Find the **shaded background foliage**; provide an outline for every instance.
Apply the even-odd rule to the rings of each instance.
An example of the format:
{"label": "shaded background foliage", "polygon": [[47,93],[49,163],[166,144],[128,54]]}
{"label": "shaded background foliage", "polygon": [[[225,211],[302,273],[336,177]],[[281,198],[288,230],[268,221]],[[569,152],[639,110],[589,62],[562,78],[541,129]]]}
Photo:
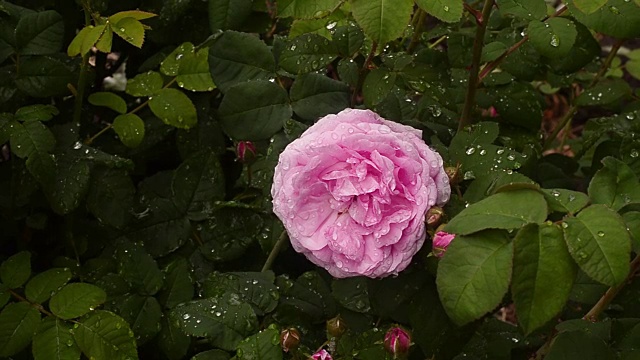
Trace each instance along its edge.
{"label": "shaded background foliage", "polygon": [[[0,270],[0,357],[55,359],[157,359],[303,359],[325,344],[337,359],[391,359],[381,343],[386,329],[397,322],[412,331],[411,359],[638,358],[640,340],[640,284],[631,281],[640,261],[629,262],[640,245],[639,129],[640,7],[637,0],[573,0],[561,4],[519,0],[476,1],[280,0],[19,1],[0,1],[0,199],[3,261]],[[334,279],[286,247],[269,270],[261,269],[284,230],[270,208],[271,177],[280,151],[318,118],[351,106],[371,108],[386,118],[422,129],[426,141],[441,153],[451,171],[454,196],[446,208],[446,230],[459,235],[442,261],[429,256],[428,244],[400,277],[381,279]],[[302,341],[298,349],[285,353],[280,346],[280,330],[297,327]],[[240,159],[235,149],[239,141],[253,141],[257,154]],[[326,323],[338,315],[344,328],[327,330]]]}

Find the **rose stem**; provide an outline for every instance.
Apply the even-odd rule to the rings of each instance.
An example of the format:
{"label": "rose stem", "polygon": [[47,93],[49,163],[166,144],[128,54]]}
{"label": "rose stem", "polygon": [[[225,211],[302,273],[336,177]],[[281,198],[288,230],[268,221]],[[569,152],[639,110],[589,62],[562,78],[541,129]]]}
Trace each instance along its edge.
{"label": "rose stem", "polygon": [[471,122],[471,114],[475,104],[475,95],[478,82],[478,77],[481,58],[484,42],[484,38],[490,14],[494,4],[494,0],[486,0],[482,12],[482,17],[477,20],[478,26],[473,46],[472,60],[469,77],[467,92],[465,99],[464,107],[462,113],[458,126],[458,131],[460,131]]}
{"label": "rose stem", "polygon": [[270,253],[262,268],[261,272],[265,272],[270,269],[278,254],[284,247],[288,240],[288,236],[286,230],[283,230],[280,236]]}

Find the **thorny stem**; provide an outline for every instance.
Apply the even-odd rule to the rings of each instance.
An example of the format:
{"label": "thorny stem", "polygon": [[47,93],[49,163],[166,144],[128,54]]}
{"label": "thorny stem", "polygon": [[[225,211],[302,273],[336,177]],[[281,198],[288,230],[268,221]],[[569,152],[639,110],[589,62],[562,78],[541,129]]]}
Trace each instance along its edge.
{"label": "thorny stem", "polygon": [[640,269],[640,255],[639,253],[630,264],[630,271],[626,279],[623,283],[619,285],[614,287],[610,287],[594,306],[589,311],[583,318],[585,320],[596,322],[601,314],[608,306],[611,302],[624,287],[626,285],[632,281],[636,274]]}
{"label": "thorny stem", "polygon": [[[88,52],[82,56],[82,63],[81,67],[78,81],[77,92],[75,100],[73,118],[73,122],[76,127],[79,127],[81,122],[82,108],[86,86],[87,86],[89,61],[90,52]],[[85,19],[85,26],[91,25],[91,12],[86,2],[83,2],[84,15]]]}
{"label": "thorny stem", "polygon": [[485,34],[490,14],[494,4],[494,0],[486,0],[482,12],[481,22],[479,22],[473,46],[472,60],[469,77],[467,92],[465,99],[464,107],[462,113],[458,126],[458,132],[466,126],[470,124],[472,111],[475,106],[475,95],[478,82],[478,76]]}
{"label": "thorny stem", "polygon": [[29,304],[36,309],[42,313],[49,316],[57,318],[57,316],[47,310],[40,304],[32,302],[22,296],[11,289],[8,289],[9,292],[13,297],[22,302],[25,302]]}
{"label": "thorny stem", "polygon": [[[496,59],[490,62],[484,67],[479,76],[479,83],[494,70],[506,57],[515,51],[521,46],[528,40],[528,35],[525,35],[522,39],[510,47],[506,52]],[[547,19],[559,16],[567,10],[567,6],[563,6],[554,13],[554,14],[544,19],[545,22]]]}
{"label": "thorny stem", "polygon": [[352,95],[351,102],[351,106],[354,107],[358,95],[362,89],[364,83],[364,79],[369,66],[373,59],[377,50],[378,43],[374,41],[372,45],[371,49],[366,59],[360,72],[357,85]]}
{"label": "thorny stem", "polygon": [[275,244],[270,253],[262,268],[261,272],[265,272],[270,269],[278,254],[284,247],[287,242],[288,238],[288,233],[284,230]]}
{"label": "thorny stem", "polygon": [[[552,145],[554,141],[557,137],[560,131],[568,125],[577,111],[579,107],[575,104],[573,104],[545,142],[544,149],[549,149]],[[605,75],[617,53],[625,40],[620,39],[613,45],[611,50],[608,55],[598,72],[587,88],[591,88]]]}

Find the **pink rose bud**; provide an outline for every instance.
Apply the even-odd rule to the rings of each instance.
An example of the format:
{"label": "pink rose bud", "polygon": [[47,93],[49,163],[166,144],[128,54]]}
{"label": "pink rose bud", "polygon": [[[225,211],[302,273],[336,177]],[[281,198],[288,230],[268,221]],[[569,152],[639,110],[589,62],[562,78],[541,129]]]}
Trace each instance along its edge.
{"label": "pink rose bud", "polygon": [[326,324],[327,333],[331,336],[336,337],[340,337],[346,330],[346,326],[344,322],[340,316],[339,315],[329,320],[328,320]]}
{"label": "pink rose bud", "polygon": [[329,353],[324,349],[322,349],[312,355],[309,359],[310,360],[333,360],[333,359]]}
{"label": "pink rose bud", "polygon": [[442,257],[446,251],[447,248],[451,242],[455,238],[455,234],[450,234],[446,232],[442,231],[438,231],[433,238],[433,248],[432,253],[437,257]]}
{"label": "pink rose bud", "polygon": [[240,141],[237,145],[236,150],[237,154],[237,158],[242,162],[246,163],[251,161],[255,158],[256,154],[256,149],[254,144],[250,141]]}
{"label": "pink rose bud", "polygon": [[428,210],[426,217],[426,222],[428,226],[428,227],[432,229],[437,227],[441,223],[443,215],[444,215],[444,210],[440,207],[435,206]]}
{"label": "pink rose bud", "polygon": [[284,224],[294,250],[305,255],[310,261],[323,268],[336,278],[363,276],[374,278],[396,275],[410,264],[413,257],[424,244],[426,233],[425,214],[432,206],[445,204],[449,199],[451,191],[441,156],[422,141],[422,132],[414,128],[386,120],[369,110],[347,109],[335,115],[328,115],[318,121],[283,150],[275,169],[272,189],[273,211]]}
{"label": "pink rose bud", "polygon": [[494,109],[496,108],[492,106],[488,109],[489,115],[489,116],[494,118],[497,117],[498,117],[498,113],[496,109]]}
{"label": "pink rose bud", "polygon": [[288,352],[297,348],[300,342],[300,334],[297,329],[292,327],[281,331],[280,336],[280,340],[283,351]]}
{"label": "pink rose bud", "polygon": [[384,343],[385,348],[395,359],[399,358],[403,358],[408,352],[411,345],[411,340],[410,336],[408,332],[402,328],[398,327],[393,328],[389,329],[385,336]]}

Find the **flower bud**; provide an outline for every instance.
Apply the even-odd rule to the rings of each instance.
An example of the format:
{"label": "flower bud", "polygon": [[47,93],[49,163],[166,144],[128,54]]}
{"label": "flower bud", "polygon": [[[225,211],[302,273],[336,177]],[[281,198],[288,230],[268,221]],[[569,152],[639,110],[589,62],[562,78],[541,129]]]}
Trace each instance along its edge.
{"label": "flower bud", "polygon": [[291,327],[281,331],[280,336],[280,341],[282,348],[284,352],[288,352],[297,348],[300,342],[300,335],[299,331],[295,328]]}
{"label": "flower bud", "polygon": [[441,223],[443,215],[444,215],[444,211],[441,207],[433,206],[427,211],[426,218],[426,222],[429,228],[436,228]]}
{"label": "flower bud", "polygon": [[443,168],[446,174],[449,179],[450,186],[451,185],[455,185],[459,183],[460,181],[460,176],[459,171],[460,167],[458,166],[451,166]]}
{"label": "flower bud", "polygon": [[446,232],[442,231],[438,231],[434,236],[432,241],[433,245],[432,253],[437,257],[442,257],[446,251],[447,248],[451,242],[455,238],[455,234],[450,234]]}
{"label": "flower bud", "polygon": [[384,341],[384,346],[387,351],[392,355],[394,359],[403,358],[408,352],[411,345],[411,338],[408,332],[404,329],[400,327],[394,327],[389,329],[385,336]]}
{"label": "flower bud", "polygon": [[321,349],[308,358],[308,360],[333,360],[332,356],[324,349]]}
{"label": "flower bud", "polygon": [[339,315],[327,321],[326,325],[327,333],[331,336],[336,337],[340,337],[346,330],[346,326],[342,318]]}
{"label": "flower bud", "polygon": [[236,147],[237,159],[244,163],[252,161],[256,155],[256,149],[254,144],[250,141],[239,141]]}

